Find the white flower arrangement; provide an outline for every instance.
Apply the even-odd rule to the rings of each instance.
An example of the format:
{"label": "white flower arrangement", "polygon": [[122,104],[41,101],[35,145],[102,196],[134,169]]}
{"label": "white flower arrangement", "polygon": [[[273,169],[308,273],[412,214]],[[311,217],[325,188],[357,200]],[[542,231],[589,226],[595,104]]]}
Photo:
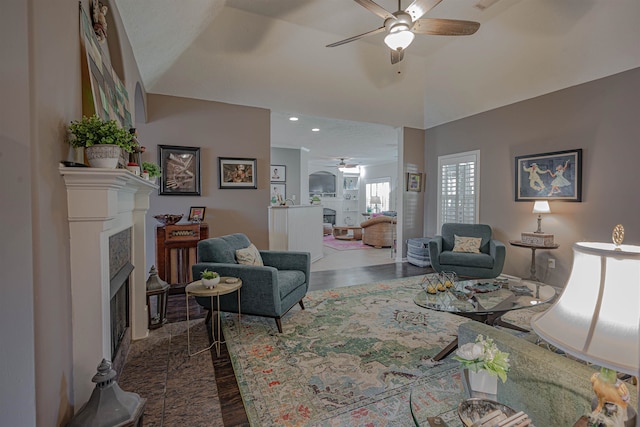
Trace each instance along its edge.
{"label": "white flower arrangement", "polygon": [[499,350],[493,340],[489,338],[485,340],[483,335],[478,335],[476,339],[475,343],[467,343],[458,348],[453,359],[458,361],[466,368],[474,372],[485,370],[492,375],[499,377],[503,383],[507,381],[507,374],[510,368],[509,359],[509,353],[503,352]]}

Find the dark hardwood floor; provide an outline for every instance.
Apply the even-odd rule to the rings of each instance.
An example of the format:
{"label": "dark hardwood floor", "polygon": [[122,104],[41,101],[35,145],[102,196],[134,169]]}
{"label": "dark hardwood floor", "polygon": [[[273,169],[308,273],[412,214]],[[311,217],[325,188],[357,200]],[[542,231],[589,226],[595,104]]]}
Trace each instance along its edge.
{"label": "dark hardwood floor", "polygon": [[[311,272],[309,291],[314,291],[354,285],[384,280],[388,280],[425,274],[434,271],[428,267],[424,268],[415,266],[404,262],[352,268],[348,269]],[[224,343],[221,347],[220,357],[216,357],[215,353],[212,349],[212,358],[223,418],[223,427],[248,427],[249,424],[226,345]],[[173,294],[168,296],[167,313],[168,322],[186,321],[185,294]],[[189,311],[191,319],[206,317],[207,311],[203,309],[196,303],[194,298],[189,298]]]}

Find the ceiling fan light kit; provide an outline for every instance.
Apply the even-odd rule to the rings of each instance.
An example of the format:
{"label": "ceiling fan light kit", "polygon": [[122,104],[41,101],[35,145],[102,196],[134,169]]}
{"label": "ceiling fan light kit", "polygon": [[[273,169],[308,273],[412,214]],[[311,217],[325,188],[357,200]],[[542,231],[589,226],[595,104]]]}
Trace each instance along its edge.
{"label": "ceiling fan light kit", "polygon": [[478,22],[447,19],[429,18],[420,18],[443,0],[415,0],[403,11],[401,7],[401,0],[398,0],[398,10],[392,13],[380,6],[372,0],[353,0],[360,5],[384,19],[384,25],[374,30],[327,45],[327,47],[335,47],[386,31],[387,34],[384,39],[385,44],[391,49],[391,63],[394,64],[402,60],[404,51],[412,42],[416,34],[457,36],[474,34],[480,26]]}
{"label": "ceiling fan light kit", "polygon": [[392,50],[402,50],[406,48],[410,45],[413,40],[415,36],[406,26],[402,26],[404,27],[389,33],[384,40],[385,44]]}

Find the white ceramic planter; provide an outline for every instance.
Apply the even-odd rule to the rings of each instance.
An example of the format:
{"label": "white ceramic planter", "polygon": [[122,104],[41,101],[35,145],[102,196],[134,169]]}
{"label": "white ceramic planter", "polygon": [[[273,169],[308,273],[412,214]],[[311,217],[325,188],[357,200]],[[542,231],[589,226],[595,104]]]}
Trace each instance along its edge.
{"label": "white ceramic planter", "polygon": [[469,385],[472,392],[481,393],[492,395],[497,395],[497,385],[498,377],[490,374],[485,370],[481,370],[477,372],[469,371]]}
{"label": "white ceramic planter", "polygon": [[201,279],[202,284],[207,288],[211,289],[212,288],[221,281],[219,276],[213,279]]}
{"label": "white ceramic planter", "polygon": [[118,145],[104,144],[100,144],[85,148],[85,153],[88,161],[91,167],[102,168],[109,168],[113,169],[117,167],[120,154],[122,149]]}

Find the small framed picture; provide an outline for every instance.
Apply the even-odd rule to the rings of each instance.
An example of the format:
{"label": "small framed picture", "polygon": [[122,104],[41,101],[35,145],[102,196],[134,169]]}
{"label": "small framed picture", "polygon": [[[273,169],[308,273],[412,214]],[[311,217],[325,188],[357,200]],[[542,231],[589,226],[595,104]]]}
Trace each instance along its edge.
{"label": "small framed picture", "polygon": [[271,165],[270,168],[270,181],[273,182],[286,182],[286,166],[282,165]]}
{"label": "small framed picture", "polygon": [[283,202],[286,198],[286,184],[272,183],[270,186],[270,191],[272,203],[275,200],[276,203]]}
{"label": "small framed picture", "polygon": [[218,157],[219,165],[219,189],[257,189],[256,158],[228,158]]}
{"label": "small framed picture", "polygon": [[554,200],[581,202],[582,198],[582,149],[574,149],[565,151],[553,152],[515,157],[515,201]]}
{"label": "small framed picture", "polygon": [[191,207],[190,210],[188,220],[192,222],[200,222],[204,221],[205,215],[206,207]]}
{"label": "small framed picture", "polygon": [[161,184],[159,190],[159,195],[176,195],[201,196],[200,155],[200,147],[193,147],[158,145],[159,163],[162,171],[161,180]]}
{"label": "small framed picture", "polygon": [[407,191],[417,192],[421,192],[422,186],[422,173],[408,173],[407,176]]}

